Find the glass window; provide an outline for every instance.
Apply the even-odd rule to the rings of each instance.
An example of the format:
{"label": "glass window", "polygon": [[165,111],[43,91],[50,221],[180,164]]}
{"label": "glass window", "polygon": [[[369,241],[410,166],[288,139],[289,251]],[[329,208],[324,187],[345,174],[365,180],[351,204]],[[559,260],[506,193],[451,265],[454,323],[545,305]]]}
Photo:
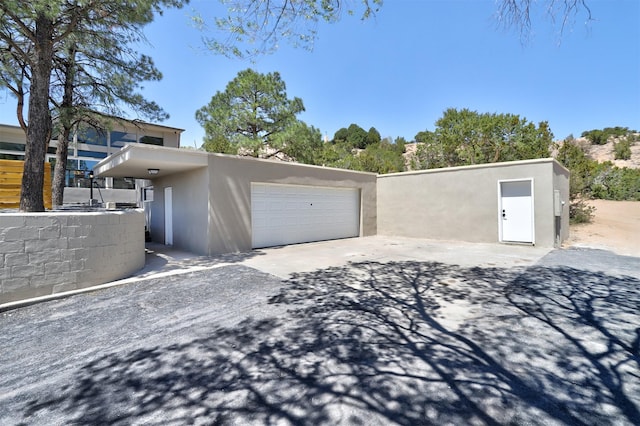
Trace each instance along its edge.
{"label": "glass window", "polygon": [[65,170],[65,187],[87,187],[89,186],[87,182],[86,173],[81,170],[69,169]]}
{"label": "glass window", "polygon": [[1,153],[0,154],[0,159],[5,160],[24,160],[24,155],[5,154]]}
{"label": "glass window", "polygon": [[65,187],[76,187],[89,188],[90,186],[89,171],[93,169],[97,163],[97,161],[86,159],[68,159],[65,175]]}
{"label": "glass window", "polygon": [[113,131],[110,133],[111,137],[111,147],[122,147],[129,143],[137,143],[136,135],[130,133],[119,131]]}
{"label": "glass window", "polygon": [[79,150],[78,153],[79,156],[97,158],[106,158],[108,153],[104,152],[89,151],[83,150]]}
{"label": "glass window", "polygon": [[113,178],[113,188],[116,189],[135,189],[135,179],[133,178]]}
{"label": "glass window", "polygon": [[66,169],[69,170],[75,170],[77,167],[77,161],[79,160],[71,159],[67,159]]}
{"label": "glass window", "polygon": [[77,139],[78,143],[82,143],[92,145],[107,146],[107,136],[106,132],[102,130],[97,130],[92,128],[88,128],[79,130],[77,134]]}
{"label": "glass window", "polygon": [[25,151],[25,144],[15,143],[4,142],[0,142],[0,150],[19,151]]}
{"label": "glass window", "polygon": [[163,146],[163,138],[161,137],[148,136],[144,136],[140,138],[140,143],[147,144],[162,146]]}
{"label": "glass window", "polygon": [[77,169],[80,170],[89,171],[93,169],[98,162],[99,161],[94,161],[86,159],[78,159],[78,165]]}

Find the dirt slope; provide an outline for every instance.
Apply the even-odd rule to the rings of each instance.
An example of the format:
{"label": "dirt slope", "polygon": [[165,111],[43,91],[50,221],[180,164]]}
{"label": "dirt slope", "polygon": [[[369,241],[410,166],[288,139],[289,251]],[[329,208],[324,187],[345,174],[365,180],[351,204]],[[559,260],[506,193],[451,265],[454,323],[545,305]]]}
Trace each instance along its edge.
{"label": "dirt slope", "polygon": [[591,145],[589,151],[589,156],[599,162],[610,161],[618,167],[640,168],[640,142],[635,142],[631,147],[631,158],[628,160],[614,160],[614,142],[611,141],[603,145]]}
{"label": "dirt slope", "polygon": [[626,201],[593,200],[588,203],[596,208],[593,223],[570,226],[570,238],[565,242],[565,246],[589,247],[610,250],[618,254],[640,257],[640,202]]}

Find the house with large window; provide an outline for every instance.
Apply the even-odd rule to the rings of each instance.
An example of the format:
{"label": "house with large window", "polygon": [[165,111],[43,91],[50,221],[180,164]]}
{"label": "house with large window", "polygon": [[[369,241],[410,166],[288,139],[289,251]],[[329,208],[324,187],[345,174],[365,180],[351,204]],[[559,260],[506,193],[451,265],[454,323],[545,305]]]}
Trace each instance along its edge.
{"label": "house with large window", "polygon": [[[143,144],[176,148],[180,147],[180,137],[183,129],[133,120],[115,119],[107,129],[97,129],[87,126],[73,133],[69,143],[69,150],[66,168],[64,204],[89,201],[91,180],[88,174],[98,162],[130,144]],[[128,203],[135,203],[139,198],[137,188],[144,187],[131,177],[121,177],[115,178],[108,177],[95,180],[94,187],[96,191],[93,197],[101,201],[108,201]],[[0,159],[23,160],[25,151],[26,135],[19,126],[0,124]],[[46,161],[53,165],[55,161],[58,137],[54,134],[47,150]]]}

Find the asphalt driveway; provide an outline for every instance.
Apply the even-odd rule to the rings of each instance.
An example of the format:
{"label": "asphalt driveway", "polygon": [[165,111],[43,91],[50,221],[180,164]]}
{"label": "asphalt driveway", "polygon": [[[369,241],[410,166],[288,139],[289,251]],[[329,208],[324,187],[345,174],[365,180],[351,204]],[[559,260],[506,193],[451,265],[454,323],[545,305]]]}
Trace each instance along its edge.
{"label": "asphalt driveway", "polygon": [[[412,241],[422,249],[401,250],[404,241],[376,240],[390,244],[385,254],[342,242],[340,254],[332,253],[329,242],[314,247],[318,258],[294,258],[285,248],[234,259],[183,259],[181,274],[148,275],[128,284],[0,313],[0,424],[302,424],[400,424],[535,424],[640,425],[640,259],[587,249],[556,250],[548,253],[533,248],[469,245],[452,245]],[[307,245],[296,247],[299,254],[309,249]],[[290,257],[286,273],[280,264]]]}

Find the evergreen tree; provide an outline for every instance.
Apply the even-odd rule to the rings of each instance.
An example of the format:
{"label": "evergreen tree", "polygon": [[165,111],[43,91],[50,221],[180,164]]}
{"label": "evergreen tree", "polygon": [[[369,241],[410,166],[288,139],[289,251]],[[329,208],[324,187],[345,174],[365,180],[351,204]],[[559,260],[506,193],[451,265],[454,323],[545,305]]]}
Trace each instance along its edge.
{"label": "evergreen tree", "polygon": [[[162,6],[180,6],[185,2],[178,0],[140,0],[121,2],[98,0],[88,2],[61,0],[35,0],[30,2],[6,1],[0,3],[0,43],[1,81],[18,100],[17,118],[26,132],[25,161],[21,192],[20,209],[24,211],[44,211],[42,192],[44,177],[44,165],[46,150],[53,129],[50,99],[52,72],[56,69],[69,69],[63,65],[56,65],[56,61],[75,49],[80,53],[83,47],[89,49],[92,47],[75,41],[84,37],[88,40],[105,30],[114,33],[131,23],[141,24],[152,21],[154,13],[161,12]],[[28,120],[24,119],[22,108],[28,93]],[[88,74],[97,75],[107,70],[96,68]],[[124,40],[131,42],[136,41],[134,37]],[[116,49],[122,49],[124,45],[116,45]],[[109,96],[118,96],[113,91]],[[68,113],[61,113],[68,117]]]}
{"label": "evergreen tree", "polygon": [[256,157],[267,152],[268,148],[276,146],[276,138],[296,122],[296,115],[304,111],[303,101],[299,98],[287,99],[286,85],[278,72],[262,74],[250,69],[242,71],[226,86],[225,91],[216,93],[208,104],[196,111],[196,119],[205,129],[205,149],[212,146],[211,141],[225,140],[240,153]]}

